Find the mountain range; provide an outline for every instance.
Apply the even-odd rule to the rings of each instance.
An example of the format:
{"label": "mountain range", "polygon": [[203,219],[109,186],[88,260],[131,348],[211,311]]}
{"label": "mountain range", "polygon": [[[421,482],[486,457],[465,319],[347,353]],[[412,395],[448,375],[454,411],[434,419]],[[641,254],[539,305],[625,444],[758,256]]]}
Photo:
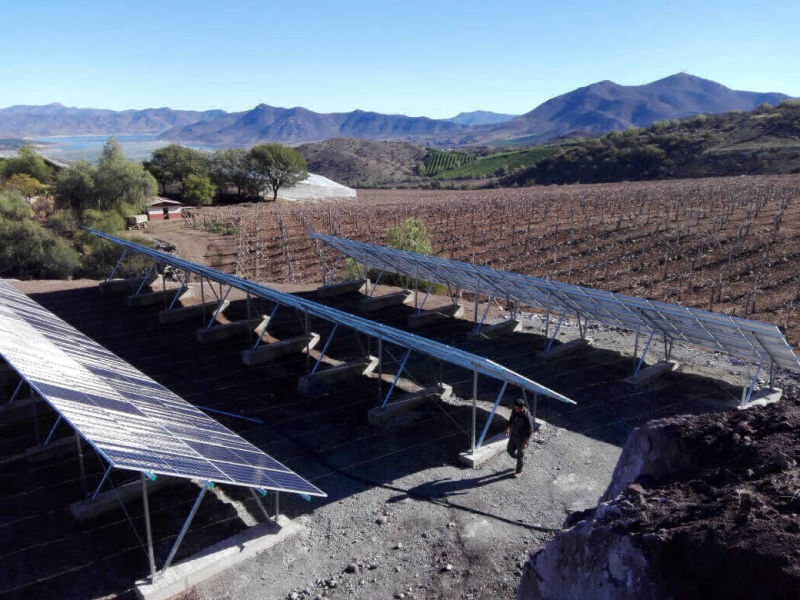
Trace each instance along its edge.
{"label": "mountain range", "polygon": [[261,104],[248,111],[228,113],[222,110],[187,111],[165,108],[117,111],[66,107],[60,104],[40,106],[16,106],[0,109],[0,135],[35,136],[138,133],[155,134],[163,140],[220,147],[250,146],[263,142],[294,144],[344,137],[380,140],[401,140],[440,146],[458,146],[489,143],[521,144],[574,135],[596,135],[633,126],[648,126],[655,121],[738,110],[750,110],[764,103],[774,104],[789,97],[784,94],[732,90],[718,83],[687,74],[681,73],[645,85],[625,86],[609,81],[601,81],[550,99],[526,114],[514,117],[486,111],[464,112],[449,120],[385,114],[360,110],[344,113],[318,113],[302,107],[282,108]]}

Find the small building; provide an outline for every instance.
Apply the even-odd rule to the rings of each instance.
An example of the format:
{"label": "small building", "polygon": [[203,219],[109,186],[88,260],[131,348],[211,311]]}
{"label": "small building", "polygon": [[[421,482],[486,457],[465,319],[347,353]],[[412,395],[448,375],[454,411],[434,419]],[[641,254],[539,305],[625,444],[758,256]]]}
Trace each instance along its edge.
{"label": "small building", "polygon": [[182,212],[183,204],[180,202],[161,197],[154,197],[149,203],[147,210],[148,221],[182,219]]}

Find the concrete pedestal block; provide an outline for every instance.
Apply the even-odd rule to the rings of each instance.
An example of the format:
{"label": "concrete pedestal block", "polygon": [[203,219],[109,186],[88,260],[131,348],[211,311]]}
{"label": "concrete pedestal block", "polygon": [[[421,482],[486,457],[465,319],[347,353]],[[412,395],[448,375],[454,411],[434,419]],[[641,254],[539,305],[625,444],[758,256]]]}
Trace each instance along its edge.
{"label": "concrete pedestal block", "polygon": [[521,330],[521,325],[517,320],[509,319],[490,325],[481,327],[478,332],[471,332],[467,334],[469,339],[478,340],[495,339],[502,336]]}
{"label": "concrete pedestal block", "polygon": [[353,280],[320,286],[317,290],[318,297],[325,298],[349,294],[358,293],[364,290],[366,282],[365,278],[364,279]]}
{"label": "concrete pedestal block", "polygon": [[136,581],[136,596],[142,600],[168,600],[189,591],[193,587],[214,576],[252,558],[257,554],[267,550],[305,530],[302,526],[281,515],[277,521],[259,524],[218,543],[183,561],[170,567],[166,572],[157,576],[153,583],[148,579]]}
{"label": "concrete pedestal block", "polygon": [[650,382],[664,374],[675,370],[679,367],[679,363],[661,361],[647,368],[641,370],[635,378],[631,376],[623,380],[626,383],[638,387]]}
{"label": "concrete pedestal block", "polygon": [[[142,486],[141,481],[137,480],[124,484],[100,493],[93,499],[71,503],[70,510],[73,518],[79,521],[91,519],[116,510],[121,510],[120,501],[125,505],[129,502],[142,503]],[[163,476],[158,476],[155,481],[147,481],[148,495],[177,483],[185,483],[186,480]],[[110,487],[107,481],[105,486]]]}
{"label": "concrete pedestal block", "polygon": [[312,333],[267,344],[263,344],[254,349],[245,350],[241,352],[242,361],[246,366],[251,366],[270,361],[282,356],[306,351],[314,348],[320,340],[320,336],[316,333]]}
{"label": "concrete pedestal block", "polygon": [[[206,302],[206,303],[165,310],[160,311],[158,315],[159,323],[163,325],[180,323],[201,317],[205,313],[209,318],[213,311],[219,306],[219,302]],[[219,312],[222,313],[229,305],[229,301],[225,299]]]}
{"label": "concrete pedestal block", "polygon": [[[158,304],[171,302],[173,298],[178,291],[178,288],[142,293],[135,295],[130,295],[125,298],[125,305],[129,307],[139,307],[150,306]],[[193,288],[189,286],[184,286],[179,294],[179,298],[187,298],[195,295]]]}
{"label": "concrete pedestal block", "polygon": [[748,404],[740,405],[737,408],[741,410],[751,408],[755,406],[766,406],[778,402],[782,396],[782,390],[777,388],[770,388],[766,387],[754,392],[747,403]]}
{"label": "concrete pedestal block", "polygon": [[371,425],[381,425],[387,423],[398,415],[406,413],[423,404],[433,397],[448,398],[452,393],[452,387],[446,384],[438,384],[438,385],[427,387],[417,391],[405,394],[387,403],[385,407],[376,407],[367,411],[368,421]]}
{"label": "concrete pedestal block", "polygon": [[145,279],[144,277],[130,278],[121,278],[104,281],[99,284],[99,289],[102,296],[109,296],[127,294],[134,294],[144,280],[143,289],[153,286],[158,281],[160,286],[161,275],[153,275]]}
{"label": "concrete pedestal block", "polygon": [[251,319],[222,324],[214,325],[209,328],[201,328],[196,331],[196,338],[199,343],[213,343],[222,341],[237,337],[243,337],[247,335],[249,340],[250,338],[248,334],[253,333],[257,336],[259,332],[264,331],[264,327],[269,321],[268,315],[261,318]]}
{"label": "concrete pedestal block", "polygon": [[408,317],[408,327],[412,329],[416,329],[449,317],[460,317],[464,314],[463,306],[459,304],[451,304],[441,307],[421,311]]}
{"label": "concrete pedestal block", "polygon": [[407,290],[388,294],[371,298],[363,298],[359,303],[359,311],[363,313],[368,313],[373,312],[387,308],[404,304],[411,295],[411,292]]}
{"label": "concrete pedestal block", "polygon": [[474,454],[469,450],[459,454],[459,462],[471,468],[476,469],[478,468],[490,459],[506,450],[508,439],[503,433],[485,439],[483,445],[475,450]]}
{"label": "concrete pedestal block", "polygon": [[313,374],[310,374],[300,377],[298,381],[298,388],[300,392],[305,392],[317,385],[327,385],[344,380],[359,376],[367,375],[373,371],[378,365],[378,358],[373,356],[367,356],[335,366],[319,370]]}
{"label": "concrete pedestal block", "polygon": [[590,338],[585,338],[583,339],[578,339],[567,342],[566,343],[554,344],[548,352],[542,352],[537,355],[538,358],[542,358],[548,360],[563,356],[581,350],[588,348],[591,344],[593,340]]}

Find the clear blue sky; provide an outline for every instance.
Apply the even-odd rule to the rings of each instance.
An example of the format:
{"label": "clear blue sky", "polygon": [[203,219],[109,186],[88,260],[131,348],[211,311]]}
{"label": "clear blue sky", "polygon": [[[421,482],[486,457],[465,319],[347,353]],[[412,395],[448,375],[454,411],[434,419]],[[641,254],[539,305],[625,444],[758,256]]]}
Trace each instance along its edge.
{"label": "clear blue sky", "polygon": [[304,106],[323,113],[361,109],[445,118],[462,111],[480,109],[520,114],[551,97],[605,78],[627,85],[648,82],[683,70],[740,89],[781,92],[800,97],[800,1],[761,3],[750,0],[572,1],[443,1],[365,2],[169,1],[0,0],[0,106],[57,102],[72,106],[119,109],[167,106],[174,108],[245,110],[262,102],[276,106]]}

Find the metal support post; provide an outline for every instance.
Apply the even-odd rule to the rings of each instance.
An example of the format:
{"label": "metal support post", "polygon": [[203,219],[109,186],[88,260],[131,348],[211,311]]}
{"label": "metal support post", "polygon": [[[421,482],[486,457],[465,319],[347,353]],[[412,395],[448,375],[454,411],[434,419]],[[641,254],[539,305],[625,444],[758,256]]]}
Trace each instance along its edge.
{"label": "metal support post", "polygon": [[142,492],[143,510],[145,522],[146,535],[148,550],[148,558],[151,576],[150,574],[151,583],[155,580],[156,574],[156,570],[154,556],[153,541],[151,527],[149,505],[147,490],[147,477],[143,471],[140,475],[141,475]]}
{"label": "metal support post", "polygon": [[477,329],[478,317],[478,295],[477,290],[474,295],[474,301],[473,320],[475,324],[475,329]]}
{"label": "metal support post", "polygon": [[665,361],[669,361],[670,359],[673,345],[672,340],[668,338],[668,337],[665,331],[664,336],[664,341]]}
{"label": "metal support post", "polygon": [[134,295],[139,295],[145,284],[150,277],[151,274],[154,270],[158,262],[154,261],[147,270]]}
{"label": "metal support post", "polygon": [[333,266],[326,275],[323,281],[323,285],[328,285],[334,280],[335,274],[342,259],[344,255],[340,254],[337,258]]}
{"label": "metal support post", "polygon": [[77,451],[79,464],[81,483],[81,489],[83,498],[86,499],[88,496],[88,491],[86,481],[86,475],[82,447],[81,439],[80,435],[76,431],[75,435],[77,446]]}
{"label": "metal support post", "polygon": [[554,329],[553,335],[551,336],[545,349],[542,354],[546,354],[550,351],[553,344],[559,331],[561,325],[565,317],[560,316]]}
{"label": "metal support post", "polygon": [[280,514],[280,509],[279,492],[275,490],[274,497],[274,501],[275,519],[276,523],[278,521]]}
{"label": "metal support post", "polygon": [[50,441],[56,429],[56,428],[61,421],[62,420],[62,416],[60,414],[51,428],[47,436],[43,445],[47,445]]}
{"label": "metal support post", "polygon": [[305,369],[306,373],[309,373],[310,367],[310,355],[311,347],[310,330],[309,315],[307,309],[304,312],[304,332],[307,339],[305,363]]}
{"label": "metal support post", "polygon": [[316,372],[335,334],[338,327],[338,323],[335,323],[321,351],[320,355],[311,371],[312,376]]}
{"label": "metal support post", "polygon": [[402,360],[399,368],[387,393],[384,398],[381,408],[385,407],[391,394],[397,383],[404,369],[411,352],[410,347],[406,352]]}
{"label": "metal support post", "polygon": [[275,307],[273,309],[264,325],[258,333],[257,339],[255,343],[252,348],[254,351],[259,345],[263,337],[266,332],[268,327],[277,311],[280,305],[276,303]]}
{"label": "metal support post", "polygon": [[112,468],[110,464],[105,471],[103,476],[100,481],[95,490],[91,496],[90,500],[94,500],[97,496],[99,492],[109,475]]}
{"label": "metal support post", "polygon": [[271,519],[259,496],[254,488],[249,488],[252,495],[255,500],[258,507],[261,511],[264,516],[266,521],[270,521]]}
{"label": "metal support post", "polygon": [[8,405],[9,405],[14,401],[20,390],[25,380],[21,378],[10,398],[7,404]]}
{"label": "metal support post", "polygon": [[382,335],[378,334],[378,363],[377,367],[378,371],[377,382],[377,401],[380,402],[382,393],[382,379],[383,357],[383,348]]}
{"label": "metal support post", "polygon": [[472,406],[472,416],[471,439],[471,454],[474,456],[476,448],[476,422],[477,400],[478,376],[478,372],[477,367],[473,367],[473,383]]}
{"label": "metal support post", "polygon": [[740,406],[743,407],[747,405],[754,390],[757,380],[759,374],[763,363],[759,362],[755,371],[752,379],[750,383],[743,390],[741,402]]}
{"label": "metal support post", "polygon": [[173,297],[171,302],[169,305],[167,310],[171,310],[177,301],[185,287],[187,286],[187,283],[191,274],[191,271],[187,271],[182,282],[180,286]]}
{"label": "metal support post", "polygon": [[[493,296],[489,296],[488,298],[486,307],[481,317],[480,321],[476,323],[473,333],[477,333],[480,329],[486,317],[491,306],[491,302],[492,302],[494,298]],[[476,305],[476,311],[477,309],[477,303]]]}
{"label": "metal support post", "polygon": [[108,282],[113,278],[122,262],[126,257],[128,252],[128,248],[124,248],[118,260],[112,270],[110,274],[105,281]]}
{"label": "metal support post", "polygon": [[415,314],[417,314],[421,313],[426,302],[430,294],[430,292],[432,288],[433,282],[430,282],[426,291],[426,293],[420,305],[418,306]]}
{"label": "metal support post", "polygon": [[380,281],[384,271],[380,271],[373,285],[368,297],[372,298]]}
{"label": "metal support post", "polygon": [[580,312],[576,313],[579,331],[579,335],[580,339],[584,339],[585,335],[585,328],[584,330],[585,325],[582,321]]}
{"label": "metal support post", "polygon": [[[210,319],[206,325],[206,329],[210,329],[213,323],[216,318],[229,294],[232,289],[232,286],[229,286],[227,291],[219,302],[217,308],[213,312]],[[249,302],[248,303],[248,309],[249,307]],[[249,301],[249,296],[247,300]]]}
{"label": "metal support post", "polygon": [[638,375],[644,362],[646,355],[655,333],[655,331],[652,331],[645,345],[641,356],[635,369],[633,375],[634,380]]}
{"label": "metal support post", "polygon": [[772,359],[770,359],[769,372],[769,385],[770,389],[775,389],[775,380],[777,367]]}
{"label": "metal support post", "polygon": [[160,572],[162,574],[168,569],[192,521],[207,490],[212,485],[208,482],[204,482],[201,490],[185,522],[180,531]]}
{"label": "metal support post", "polygon": [[490,425],[492,421],[499,404],[505,392],[508,383],[506,380],[503,384],[494,404],[489,417],[486,423],[483,428],[479,438],[476,445],[476,448],[480,448],[488,431]]}

